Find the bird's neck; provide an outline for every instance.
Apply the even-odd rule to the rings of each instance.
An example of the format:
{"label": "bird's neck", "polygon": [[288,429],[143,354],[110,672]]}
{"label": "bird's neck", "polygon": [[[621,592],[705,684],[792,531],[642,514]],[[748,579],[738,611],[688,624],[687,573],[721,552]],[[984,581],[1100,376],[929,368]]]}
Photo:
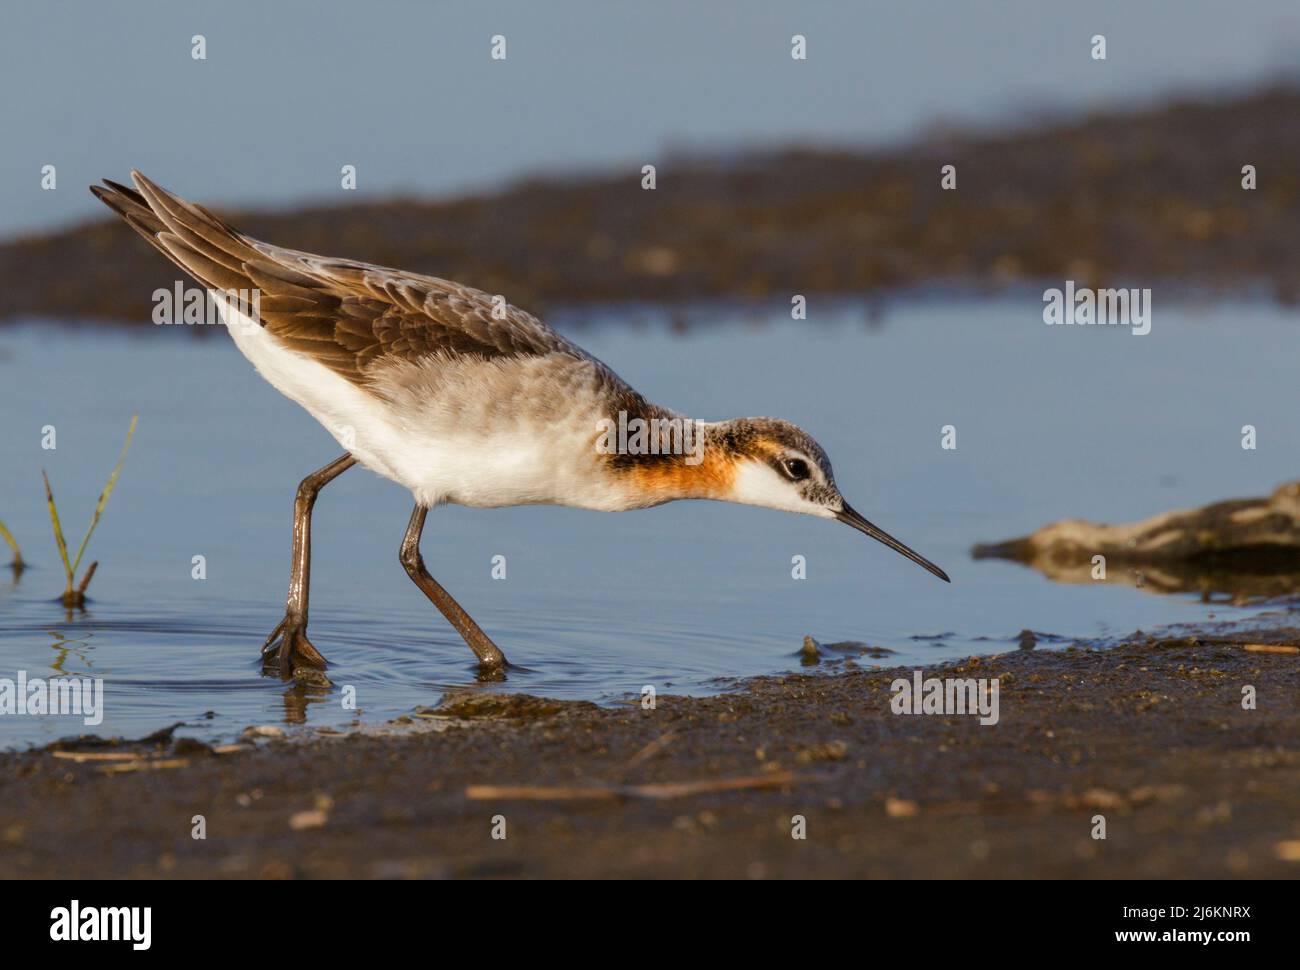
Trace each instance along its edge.
{"label": "bird's neck", "polygon": [[683,417],[666,411],[618,421],[610,439],[615,449],[606,452],[609,469],[623,484],[637,504],[652,505],[679,499],[728,499],[733,491],[738,456],[733,453],[725,430],[728,422],[706,422]]}

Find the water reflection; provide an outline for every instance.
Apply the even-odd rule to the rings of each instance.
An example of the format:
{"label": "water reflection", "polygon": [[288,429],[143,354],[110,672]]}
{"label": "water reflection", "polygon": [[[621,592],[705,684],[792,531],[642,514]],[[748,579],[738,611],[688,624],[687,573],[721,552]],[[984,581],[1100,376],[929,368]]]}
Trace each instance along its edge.
{"label": "water reflection", "polygon": [[1023,538],[974,547],[972,554],[975,559],[1007,559],[1031,567],[1059,584],[1111,583],[1163,594],[1195,594],[1201,601],[1245,605],[1293,595],[1300,590],[1300,482],[1287,482],[1267,497],[1221,501],[1199,508],[1166,512],[1132,524],[1110,525],[1071,519],[1052,523]]}
{"label": "water reflection", "polygon": [[[56,653],[56,660],[50,664],[50,668],[63,675],[88,673],[93,669],[93,665],[88,656],[86,651],[93,633],[87,632],[79,637],[69,637],[57,630],[52,630],[48,633],[55,639],[51,647]],[[70,655],[76,657],[83,665],[85,671],[71,672],[64,667]]]}

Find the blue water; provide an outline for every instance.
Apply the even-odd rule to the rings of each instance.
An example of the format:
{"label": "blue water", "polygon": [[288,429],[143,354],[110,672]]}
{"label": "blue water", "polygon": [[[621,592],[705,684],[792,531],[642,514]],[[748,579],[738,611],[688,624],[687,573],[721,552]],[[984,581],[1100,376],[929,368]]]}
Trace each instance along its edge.
{"label": "blue water", "polygon": [[[1176,623],[1243,616],[1241,609],[1113,585],[1058,585],[1019,565],[970,559],[971,545],[1020,535],[1066,515],[1118,522],[1225,498],[1263,494],[1295,475],[1300,443],[1293,375],[1297,314],[1269,304],[1164,305],[1158,295],[1152,332],[1043,326],[1038,299],[906,300],[879,317],[852,303],[813,303],[808,323],[752,310],[697,308],[684,335],[652,309],[614,309],[553,319],[651,398],[703,418],[770,413],[801,423],[828,449],[843,493],[866,516],[947,569],[951,587],[849,528],[812,518],[699,501],[616,515],[546,507],[499,510],[435,509],[422,546],[427,565],[524,671],[491,688],[611,702],[643,688],[694,693],[720,690],[734,677],[795,669],[803,636],[892,648],[901,664],[1015,648],[1020,629],[1090,641]],[[231,737],[251,723],[376,724],[436,700],[444,686],[475,684],[471,652],[406,577],[396,555],[413,502],[401,488],[356,468],[325,489],[315,510],[311,639],[330,660],[333,689],[303,689],[260,674],[258,647],[282,615],[296,482],[340,450],[310,417],[263,382],[219,329],[201,339],[182,327],[119,329],[35,321],[0,332],[0,512],[32,565],[16,586],[0,571],[0,677],[81,674],[105,678],[106,716],[96,733],[137,736],[178,720],[200,737]],[[39,479],[48,470],[71,543],[78,542],[133,412],[141,421],[125,469],[86,557],[100,561],[87,612],[70,614],[53,601],[63,586]],[[88,730],[76,718],[0,716],[0,747],[22,746]],[[1258,427],[1258,450],[1239,447],[1244,423]],[[957,449],[940,449],[940,428],[957,427]],[[345,685],[355,686],[359,713],[341,705]],[[790,577],[794,555],[806,557],[807,579]],[[41,449],[44,426],[56,427],[57,449]],[[207,579],[191,578],[193,556],[205,556]],[[506,556],[506,579],[491,578],[495,555]]]}

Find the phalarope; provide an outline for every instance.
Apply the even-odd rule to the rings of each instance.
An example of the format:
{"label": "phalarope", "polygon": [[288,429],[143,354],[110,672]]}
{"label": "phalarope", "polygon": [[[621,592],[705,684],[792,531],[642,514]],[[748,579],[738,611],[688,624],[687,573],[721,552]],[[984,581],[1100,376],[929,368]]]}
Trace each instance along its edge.
{"label": "phalarope", "polygon": [[[866,533],[948,582],[944,571],[861,516],[840,496],[827,454],[811,436],[789,422],[767,417],[698,422],[651,403],[598,360],[529,314],[483,292],[450,281],[364,263],[289,250],[244,236],[198,204],[184,201],[133,170],[134,189],[109,181],[90,189],[169,259],[209,289],[238,348],[276,389],[305,408],[348,450],[301,481],[295,503],[291,575],[285,614],[262,648],[263,658],[288,677],[296,666],[323,667],[326,660],[307,638],[311,512],[320,488],[357,463],[408,488],[416,501],[399,554],[407,573],[472,648],[483,668],[505,667],[505,655],[425,568],[419,548],[427,511],[444,502],[476,507],[552,504],[606,511],[641,509],[680,499],[714,499],[836,519]],[[666,422],[696,438],[694,450],[600,447],[613,423],[622,428],[638,420],[642,429]],[[221,297],[233,292],[258,294],[252,303]]]}

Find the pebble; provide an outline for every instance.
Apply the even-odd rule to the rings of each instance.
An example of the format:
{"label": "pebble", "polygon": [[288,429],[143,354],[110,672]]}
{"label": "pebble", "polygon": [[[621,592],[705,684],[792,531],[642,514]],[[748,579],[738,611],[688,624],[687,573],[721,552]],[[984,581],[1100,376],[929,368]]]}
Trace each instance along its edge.
{"label": "pebble", "polygon": [[244,728],[243,737],[270,737],[277,738],[284,737],[285,733],[283,729],[273,725],[255,725]]}
{"label": "pebble", "polygon": [[329,820],[328,812],[317,809],[294,813],[289,820],[289,827],[293,830],[298,831],[323,827]]}
{"label": "pebble", "polygon": [[890,797],[885,800],[885,811],[888,817],[895,818],[909,818],[915,816],[919,810],[918,804],[910,800]]}

